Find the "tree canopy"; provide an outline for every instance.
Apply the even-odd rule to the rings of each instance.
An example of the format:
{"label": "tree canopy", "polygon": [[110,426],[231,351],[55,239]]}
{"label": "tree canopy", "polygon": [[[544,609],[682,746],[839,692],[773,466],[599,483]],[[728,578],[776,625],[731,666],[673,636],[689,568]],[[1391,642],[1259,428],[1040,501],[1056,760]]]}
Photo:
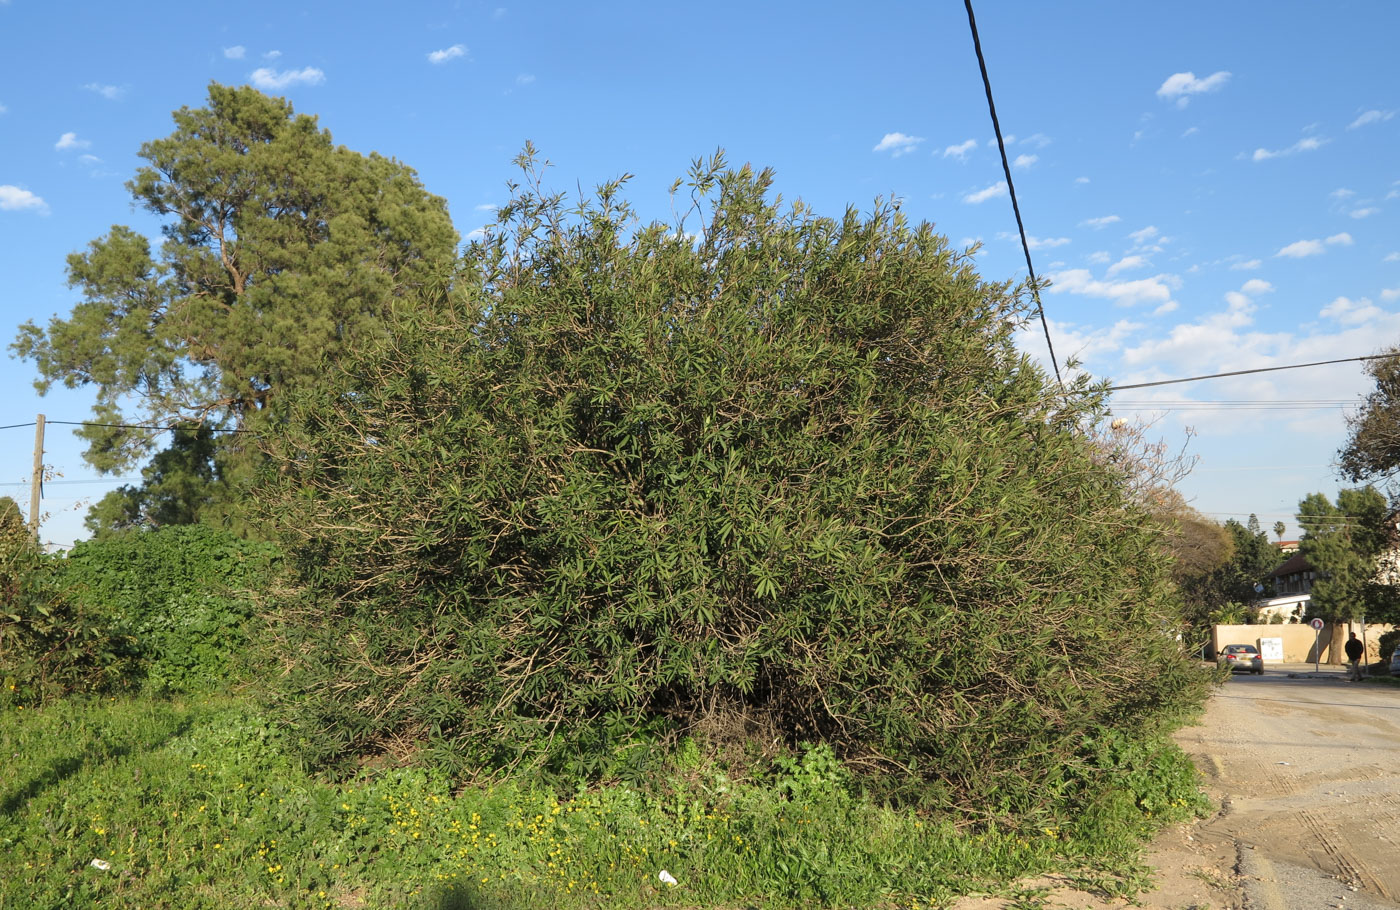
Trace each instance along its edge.
{"label": "tree canopy", "polygon": [[1081,755],[1089,732],[1111,726],[1129,737],[1202,696],[1206,678],[1174,641],[1179,614],[1157,528],[1132,496],[1116,453],[1082,432],[1102,415],[1102,394],[1061,394],[1012,342],[1025,317],[1026,289],[981,280],[969,257],[887,204],[832,220],[771,198],[771,175],[713,161],[691,171],[691,192],[710,212],[699,227],[634,223],[614,182],[570,216],[561,198],[525,186],[499,214],[501,228],[471,249],[456,286],[395,312],[386,343],[357,350],[332,369],[337,380],[291,391],[258,497],[309,594],[282,622],[290,685],[283,708],[310,754],[321,761],[413,749],[466,773],[525,762],[575,776],[619,773],[647,741],[683,732],[767,742],[827,741],[856,768],[922,780],[950,800],[1007,806],[1040,802]]}
{"label": "tree canopy", "polygon": [[[84,457],[102,472],[127,469],[151,453],[161,435],[117,424],[195,425],[215,429],[245,427],[285,388],[318,380],[319,361],[379,335],[392,302],[445,279],[453,264],[457,241],[443,200],[426,192],[411,169],[389,158],[338,147],[313,118],[251,88],[210,85],[207,106],[174,112],[175,132],[143,145],[139,153],[148,162],[127,185],[136,203],[166,220],[160,250],[131,228],[119,225],[68,258],[69,281],[83,296],[68,317],[23,325],[11,350],[37,364],[41,393],[54,383],[95,389],[94,425],[78,431],[90,443]],[[120,502],[106,510],[120,515]]]}
{"label": "tree canopy", "polygon": [[[1400,356],[1391,356],[1367,362],[1365,370],[1375,381],[1375,388],[1371,391],[1360,409],[1348,419],[1351,436],[1339,454],[1342,472],[1353,481],[1391,479],[1400,468]],[[1400,346],[1389,350],[1389,354],[1400,355]]]}
{"label": "tree canopy", "polygon": [[1300,502],[1297,520],[1304,533],[1300,543],[1301,551],[1317,574],[1311,593],[1312,611],[1330,621],[1353,621],[1367,613],[1374,620],[1388,598],[1377,582],[1378,559],[1387,542],[1385,519],[1389,511],[1384,497],[1370,485],[1362,488],[1340,490],[1334,504],[1322,493],[1312,493]]}

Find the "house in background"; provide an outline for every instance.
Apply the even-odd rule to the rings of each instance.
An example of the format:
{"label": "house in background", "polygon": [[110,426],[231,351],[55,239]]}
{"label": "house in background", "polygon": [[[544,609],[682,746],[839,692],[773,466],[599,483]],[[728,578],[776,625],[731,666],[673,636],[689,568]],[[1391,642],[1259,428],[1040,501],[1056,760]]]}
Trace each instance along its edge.
{"label": "house in background", "polygon": [[1274,595],[1270,598],[1257,601],[1253,604],[1258,623],[1278,622],[1291,623],[1301,622],[1307,614],[1316,573],[1302,553],[1297,551],[1297,541],[1280,543],[1280,550],[1286,544],[1292,544],[1294,549],[1285,561],[1269,573],[1268,579],[1272,584]]}

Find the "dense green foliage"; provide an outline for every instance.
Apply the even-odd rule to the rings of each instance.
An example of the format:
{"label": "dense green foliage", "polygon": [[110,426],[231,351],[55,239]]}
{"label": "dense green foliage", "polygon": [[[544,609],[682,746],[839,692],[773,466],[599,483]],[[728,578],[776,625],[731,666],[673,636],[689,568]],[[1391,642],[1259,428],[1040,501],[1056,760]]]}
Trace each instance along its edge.
{"label": "dense green foliage", "polygon": [[130,640],[146,683],[162,691],[189,692],[225,685],[243,665],[241,659],[251,646],[249,632],[257,614],[252,593],[270,594],[276,555],[269,545],[239,540],[227,532],[195,525],[116,534],[77,544],[60,565],[58,580],[70,600],[101,616]]}
{"label": "dense green foliage", "polygon": [[[1078,817],[1025,830],[966,830],[919,812],[877,806],[851,792],[828,750],[812,749],[757,779],[731,780],[695,752],[645,791],[619,784],[561,797],[521,779],[460,789],[432,769],[385,769],[336,784],[307,775],[287,752],[277,728],[245,701],[197,698],[185,703],[140,699],[67,700],[41,710],[0,709],[0,750],[7,758],[0,794],[0,908],[141,907],[151,910],[211,910],[262,906],[317,910],[345,907],[403,908],[407,910],[704,907],[934,907],[968,891],[1015,894],[1015,879],[1054,871],[1130,894],[1143,884],[1133,860],[1140,836],[1205,809],[1184,756],[1159,742],[1133,743],[1112,736],[1092,745],[1096,763],[1120,782]],[[657,878],[663,868],[679,882],[669,888]]]}
{"label": "dense green foliage", "polygon": [[73,692],[107,691],[126,684],[138,673],[131,642],[95,611],[68,599],[58,579],[57,560],[44,554],[19,517],[19,510],[7,496],[0,503],[0,705],[36,705]]}
{"label": "dense green foliage", "polygon": [[[145,237],[120,224],[68,260],[69,282],[84,295],[67,318],[54,318],[45,328],[26,322],[11,350],[36,362],[41,392],[54,383],[95,390],[94,424],[79,431],[90,442],[85,458],[100,471],[124,469],[148,454],[162,436],[120,424],[195,424],[219,428],[255,426],[281,389],[318,380],[320,357],[334,355],[382,333],[382,319],[391,302],[434,282],[453,261],[457,239],[442,199],[427,194],[412,170],[393,160],[337,147],[311,116],[295,114],[290,104],[245,87],[210,85],[207,107],[175,111],[175,132],[143,145],[139,154],[148,162],[127,185],[137,205],[167,221],[158,255]],[[199,511],[237,509],[236,497],[209,485],[205,473],[227,483],[247,468],[247,452],[234,436],[220,436],[218,450],[191,467],[178,457],[162,467],[163,481],[151,495],[168,509],[178,493],[175,511]],[[94,513],[95,522],[129,523],[134,509],[130,491],[118,491]],[[144,513],[137,501],[136,517],[150,526],[165,516]],[[183,465],[184,481],[176,484],[170,474]]]}
{"label": "dense green foliage", "polygon": [[214,519],[220,505],[228,502],[233,494],[216,463],[218,452],[213,432],[208,426],[182,425],[173,431],[170,445],[156,454],[142,470],[142,482],[139,486],[123,485],[111,491],[91,507],[84,522],[97,539],[118,532],[198,523],[203,518]]}
{"label": "dense green foliage", "polygon": [[1312,587],[1311,612],[1332,622],[1353,621],[1365,616],[1374,621],[1382,619],[1393,599],[1388,587],[1377,583],[1377,559],[1388,541],[1385,519],[1389,511],[1384,497],[1371,486],[1340,490],[1334,504],[1322,493],[1312,493],[1299,503],[1298,522],[1304,531],[1299,548],[1317,575]]}
{"label": "dense green foliage", "polygon": [[305,751],[319,761],[422,751],[437,765],[464,774],[525,763],[577,778],[629,772],[661,735],[702,734],[706,742],[826,743],[856,772],[935,802],[1032,817],[1070,798],[1089,736],[1111,726],[1136,742],[1203,697],[1208,677],[1183,656],[1173,637],[1179,617],[1156,527],[1128,495],[1116,455],[1077,431],[1100,413],[1098,395],[1057,396],[1012,341],[1025,310],[1021,289],[985,282],[943,238],[886,206],[831,221],[769,199],[770,176],[713,164],[693,171],[693,193],[713,211],[694,240],[681,225],[635,227],[613,184],[569,218],[560,200],[527,188],[500,213],[502,228],[472,251],[453,290],[396,311],[389,342],[339,362],[337,379],[292,393],[261,496],[309,595],[280,626],[289,673],[284,708]]}
{"label": "dense green foliage", "polygon": [[1252,514],[1247,525],[1230,518],[1222,525],[1196,525],[1194,531],[1203,547],[1214,545],[1217,557],[1214,561],[1199,560],[1186,571],[1178,561],[1176,574],[1189,620],[1199,633],[1208,633],[1211,623],[1242,623],[1252,621],[1255,616],[1249,605],[1274,594],[1268,574],[1286,559],[1270,541]]}
{"label": "dense green foliage", "polygon": [[112,691],[144,684],[155,691],[188,692],[222,688],[234,679],[252,645],[249,634],[255,615],[250,589],[267,589],[275,558],[270,546],[239,541],[226,533],[198,525],[110,535],[101,540],[80,543],[66,555],[43,555],[26,532],[3,534],[0,543],[0,673],[5,682],[4,703],[35,705],[69,694]]}

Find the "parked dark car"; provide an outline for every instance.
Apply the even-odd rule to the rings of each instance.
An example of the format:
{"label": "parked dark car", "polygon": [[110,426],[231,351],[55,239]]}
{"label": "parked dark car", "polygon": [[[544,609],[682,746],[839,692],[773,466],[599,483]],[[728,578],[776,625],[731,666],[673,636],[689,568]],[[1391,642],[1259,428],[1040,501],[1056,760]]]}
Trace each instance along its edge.
{"label": "parked dark car", "polygon": [[1263,674],[1263,658],[1254,645],[1230,644],[1221,649],[1216,663],[1221,667],[1228,667],[1232,672],[1249,672],[1255,674]]}

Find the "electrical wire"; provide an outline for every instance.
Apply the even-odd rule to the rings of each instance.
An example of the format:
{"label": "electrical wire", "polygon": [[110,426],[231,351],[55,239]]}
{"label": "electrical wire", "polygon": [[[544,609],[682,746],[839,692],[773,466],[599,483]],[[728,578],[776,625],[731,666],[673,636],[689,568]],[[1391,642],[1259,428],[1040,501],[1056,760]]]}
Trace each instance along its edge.
{"label": "electrical wire", "polygon": [[[49,424],[109,428],[147,429],[165,431],[172,431],[182,428],[185,424],[170,426],[102,423],[86,421],[47,420]],[[228,434],[248,434],[254,431],[242,429],[229,429],[209,428],[209,432]]]}
{"label": "electrical wire", "polygon": [[1150,382],[1111,386],[1105,391],[1112,392],[1200,381],[1211,379],[1320,366],[1354,362],[1360,362],[1400,357],[1400,351],[1391,353],[1345,358],[1332,360],[1249,369]]}
{"label": "electrical wire", "polygon": [[1019,207],[1003,138],[995,108],[992,90],[976,24],[971,0],[964,0],[972,37],[984,87],[990,115],[995,133],[1007,186],[1013,208],[1028,271],[1032,295],[1045,337],[1049,355],[1057,381],[1063,392],[1064,383],[1059,369],[1039,291],[1038,283],[1033,266],[1026,233]]}
{"label": "electrical wire", "polygon": [[[62,480],[51,480],[43,482],[43,487],[47,488],[51,486],[67,485],[116,484],[138,482],[144,478],[138,477],[128,477],[126,478],[106,478]],[[0,486],[7,487],[27,487],[31,486],[29,481],[21,482],[0,482]]]}

